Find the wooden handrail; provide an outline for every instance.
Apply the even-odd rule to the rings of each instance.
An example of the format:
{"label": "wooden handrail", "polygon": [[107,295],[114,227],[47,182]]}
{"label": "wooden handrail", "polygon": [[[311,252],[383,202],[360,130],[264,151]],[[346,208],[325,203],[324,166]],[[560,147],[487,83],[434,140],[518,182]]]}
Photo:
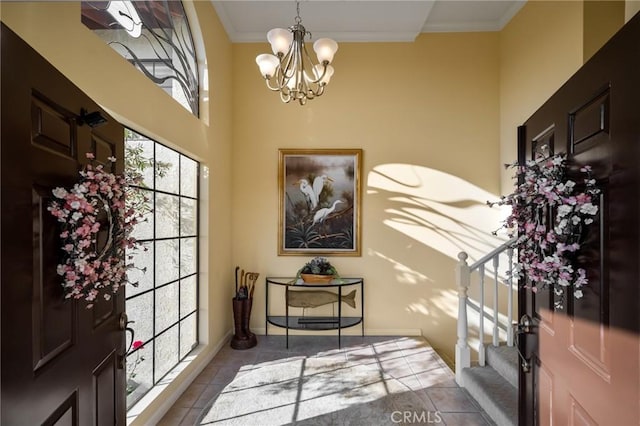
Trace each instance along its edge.
{"label": "wooden handrail", "polygon": [[486,263],[490,260],[495,256],[508,249],[514,244],[517,239],[518,238],[514,237],[513,238],[496,248],[475,262],[469,267],[471,271],[477,270],[479,266]]}

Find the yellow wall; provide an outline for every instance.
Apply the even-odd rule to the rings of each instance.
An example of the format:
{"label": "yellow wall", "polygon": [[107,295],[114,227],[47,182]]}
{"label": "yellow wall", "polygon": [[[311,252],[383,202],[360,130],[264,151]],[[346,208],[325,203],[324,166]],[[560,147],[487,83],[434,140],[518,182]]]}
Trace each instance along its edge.
{"label": "yellow wall", "polygon": [[602,47],[607,40],[621,28],[625,21],[625,2],[616,0],[614,1],[596,1],[590,0],[584,2],[583,25],[584,30],[583,43],[583,58],[585,62],[598,50]]}
{"label": "yellow wall", "polygon": [[625,3],[625,22],[632,18],[639,10],[640,12],[640,1],[638,0],[626,0]]}
{"label": "yellow wall", "polygon": [[[205,115],[201,121],[193,116],[122,58],[80,22],[80,2],[3,3],[0,12],[2,21],[33,47],[86,93],[125,125],[193,156],[209,168],[208,191],[202,194],[203,199],[216,200],[209,204],[208,216],[202,216],[202,222],[210,224],[202,237],[216,236],[206,240],[203,253],[209,252],[208,262],[203,260],[202,293],[208,300],[209,309],[200,317],[210,319],[201,330],[201,340],[209,344],[197,358],[203,362],[222,340],[231,327],[230,301],[232,294],[230,283],[232,278],[230,247],[231,243],[231,213],[228,207],[231,201],[231,70],[232,48],[210,2],[197,2],[186,5],[196,12],[203,38],[198,44],[208,58],[209,64],[199,63],[202,72],[208,68],[209,87],[201,109]],[[165,390],[164,396],[172,394],[185,378],[199,364],[196,362]],[[137,420],[142,425],[160,404],[156,403]]]}
{"label": "yellow wall", "polygon": [[[457,305],[454,272],[456,255],[461,250],[487,249],[497,240],[489,234],[498,224],[497,214],[483,204],[499,190],[499,169],[494,166],[499,154],[499,55],[497,33],[452,33],[448,34],[423,34],[413,43],[341,43],[334,64],[336,72],[325,94],[303,106],[281,103],[277,94],[267,90],[254,61],[256,55],[269,49],[267,43],[234,45],[233,114],[234,153],[233,190],[233,258],[241,265],[268,275],[293,275],[310,257],[277,256],[278,195],[277,170],[279,148],[363,148],[362,257],[329,257],[341,275],[365,277],[366,329],[372,333],[422,333],[448,357],[454,352]],[[259,287],[254,305],[253,327],[264,327],[264,290]]]}

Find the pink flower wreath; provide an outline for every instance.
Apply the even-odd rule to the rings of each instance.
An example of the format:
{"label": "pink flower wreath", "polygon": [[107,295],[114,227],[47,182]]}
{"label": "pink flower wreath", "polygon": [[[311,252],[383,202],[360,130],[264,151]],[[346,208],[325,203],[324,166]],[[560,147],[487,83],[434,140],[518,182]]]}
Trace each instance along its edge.
{"label": "pink flower wreath", "polygon": [[[100,292],[104,289],[103,297],[108,301],[127,281],[127,270],[134,266],[125,262],[133,257],[130,253],[125,261],[125,250],[135,250],[139,245],[131,235],[135,225],[143,219],[144,210],[124,199],[136,190],[131,185],[139,186],[142,179],[140,173],[132,173],[128,175],[117,175],[105,171],[103,164],[94,165],[95,155],[87,152],[86,157],[92,161],[80,173],[80,181],[69,190],[58,187],[52,191],[55,198],[49,205],[48,210],[61,224],[60,238],[62,242],[63,260],[57,267],[57,273],[63,277],[64,298],[83,299],[88,302],[87,308],[91,308]],[[101,212],[106,213],[107,241],[98,253],[97,237],[103,226],[98,219]],[[147,199],[138,195],[130,198],[139,203],[147,203]],[[109,156],[109,161],[113,163],[117,160]]]}
{"label": "pink flower wreath", "polygon": [[597,201],[600,191],[591,175],[591,166],[584,166],[579,169],[583,179],[576,181],[566,178],[566,157],[563,153],[550,157],[527,161],[526,165],[520,166],[516,164],[509,166],[517,169],[516,176],[520,182],[514,193],[502,197],[499,202],[488,204],[509,205],[513,208],[504,225],[511,237],[518,235],[513,247],[518,250],[518,261],[510,273],[523,279],[524,285],[535,292],[541,289],[550,289],[556,294],[555,308],[561,308],[564,301],[564,289],[570,289],[576,299],[583,297],[582,287],[589,283],[584,268],[575,268],[574,261],[584,239],[586,227],[592,224],[598,213]]}

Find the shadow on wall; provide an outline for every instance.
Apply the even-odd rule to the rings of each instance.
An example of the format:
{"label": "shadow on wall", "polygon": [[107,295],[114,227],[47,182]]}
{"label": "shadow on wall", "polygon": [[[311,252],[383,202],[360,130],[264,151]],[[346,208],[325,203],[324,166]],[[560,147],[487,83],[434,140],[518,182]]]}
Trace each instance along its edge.
{"label": "shadow on wall", "polygon": [[507,236],[496,236],[491,233],[498,229],[508,214],[507,209],[487,206],[486,201],[496,201],[498,197],[458,177],[430,168],[409,164],[383,164],[375,167],[368,175],[367,188],[368,194],[381,194],[386,201],[385,212],[387,216],[383,221],[385,225],[456,261],[459,251],[468,252],[470,262],[474,261],[506,241]]}

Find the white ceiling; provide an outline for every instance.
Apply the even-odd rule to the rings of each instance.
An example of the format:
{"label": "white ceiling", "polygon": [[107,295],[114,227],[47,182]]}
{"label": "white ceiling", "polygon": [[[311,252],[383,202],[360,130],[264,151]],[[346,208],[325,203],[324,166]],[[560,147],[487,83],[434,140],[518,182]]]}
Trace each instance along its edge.
{"label": "white ceiling", "polygon": [[[422,32],[499,31],[520,10],[526,0],[360,0],[300,0],[300,14],[304,27],[313,34],[313,40],[322,37],[329,37],[339,41],[377,42],[388,41],[413,41]],[[286,28],[294,24],[296,13],[296,5],[294,0],[227,0],[219,1],[211,0],[217,13],[232,42],[259,42],[266,41],[266,34],[270,29],[278,27]]]}

